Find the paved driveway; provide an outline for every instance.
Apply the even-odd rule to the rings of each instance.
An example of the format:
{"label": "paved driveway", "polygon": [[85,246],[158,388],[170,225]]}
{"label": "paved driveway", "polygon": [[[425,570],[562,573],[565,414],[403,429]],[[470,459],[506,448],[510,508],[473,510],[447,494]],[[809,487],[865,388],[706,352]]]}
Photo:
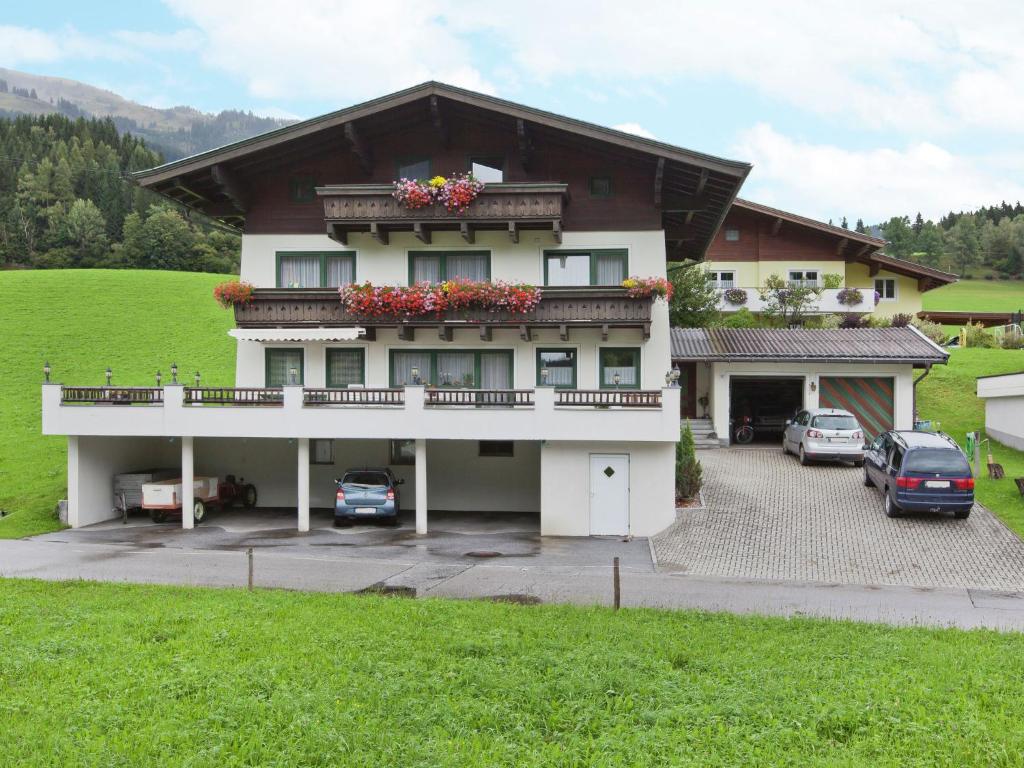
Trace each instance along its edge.
{"label": "paved driveway", "polygon": [[652,539],[660,567],[697,575],[852,584],[971,588],[1024,591],[1024,543],[985,509],[977,505],[968,520],[958,521],[949,516],[923,514],[893,519],[884,516],[879,492],[863,487],[862,470],[842,465],[800,466],[793,457],[784,457],[780,449],[723,449],[699,453],[704,469],[704,508],[680,511],[676,524]]}

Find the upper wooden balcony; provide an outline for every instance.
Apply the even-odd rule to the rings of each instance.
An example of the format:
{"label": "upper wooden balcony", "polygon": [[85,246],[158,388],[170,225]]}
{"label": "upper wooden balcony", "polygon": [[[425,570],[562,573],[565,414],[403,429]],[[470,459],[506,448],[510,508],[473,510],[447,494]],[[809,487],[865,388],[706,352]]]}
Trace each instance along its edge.
{"label": "upper wooden balcony", "polygon": [[475,232],[480,229],[506,231],[513,242],[518,242],[520,229],[551,230],[556,241],[561,242],[563,209],[568,202],[568,185],[559,183],[489,183],[463,213],[453,213],[438,204],[411,210],[393,198],[393,186],[376,184],[334,185],[317,188],[317,193],[323,200],[327,233],[334,240],[346,245],[349,232],[368,232],[383,244],[388,244],[389,233],[398,231],[411,232],[424,243],[431,243],[431,233],[438,230],[459,231],[468,243],[475,242]]}
{"label": "upper wooden balcony", "polygon": [[568,340],[569,329],[583,327],[600,327],[605,338],[609,328],[636,328],[641,330],[645,340],[649,338],[653,299],[628,297],[626,289],[618,287],[543,287],[540,302],[534,310],[525,314],[478,309],[445,311],[439,315],[404,318],[389,316],[362,317],[347,313],[342,306],[337,290],[328,288],[294,289],[275,288],[255,289],[251,303],[234,307],[236,325],[240,328],[276,328],[365,327],[368,338],[373,340],[376,328],[398,328],[400,339],[414,340],[416,329],[437,328],[440,338],[451,341],[453,329],[461,327],[479,328],[481,339],[489,340],[493,328],[518,328],[523,340],[529,340],[532,328],[559,328],[561,339]]}

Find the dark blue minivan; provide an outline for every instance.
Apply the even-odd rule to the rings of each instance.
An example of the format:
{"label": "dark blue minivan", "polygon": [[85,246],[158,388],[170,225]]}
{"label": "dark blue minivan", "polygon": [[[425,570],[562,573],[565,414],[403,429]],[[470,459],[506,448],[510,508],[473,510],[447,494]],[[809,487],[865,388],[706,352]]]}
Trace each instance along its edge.
{"label": "dark blue minivan", "polygon": [[953,439],[944,434],[912,431],[889,431],[879,435],[867,449],[864,466],[864,485],[882,490],[886,516],[897,517],[904,511],[953,512],[957,519],[967,519],[974,504],[974,479],[967,458]]}

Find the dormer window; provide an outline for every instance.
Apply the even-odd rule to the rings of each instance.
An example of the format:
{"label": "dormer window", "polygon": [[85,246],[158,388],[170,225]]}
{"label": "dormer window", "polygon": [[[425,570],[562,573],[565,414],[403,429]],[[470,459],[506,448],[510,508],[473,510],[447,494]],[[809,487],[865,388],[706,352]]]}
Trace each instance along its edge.
{"label": "dormer window", "polygon": [[429,158],[420,158],[406,158],[399,161],[397,165],[397,179],[403,179],[427,181],[431,176],[431,164]]}
{"label": "dormer window", "polygon": [[308,175],[296,175],[289,178],[289,200],[294,203],[309,203],[315,201],[316,197],[315,186],[315,181],[313,177]]}
{"label": "dormer window", "polygon": [[728,227],[724,229],[725,235],[725,240],[729,242],[734,242],[739,241],[740,237],[740,232],[739,228],[733,227]]}

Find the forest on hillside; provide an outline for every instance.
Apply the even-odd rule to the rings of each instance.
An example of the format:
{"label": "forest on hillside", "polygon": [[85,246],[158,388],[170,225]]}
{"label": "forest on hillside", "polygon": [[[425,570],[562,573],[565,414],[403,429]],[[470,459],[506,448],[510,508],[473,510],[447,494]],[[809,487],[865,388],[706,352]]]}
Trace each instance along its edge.
{"label": "forest on hillside", "polygon": [[199,216],[187,220],[177,206],[133,184],[128,174],[163,163],[162,156],[130,133],[120,134],[113,120],[76,118],[53,114],[0,120],[0,268],[28,267],[41,268],[141,268],[230,273],[239,271],[240,237]]}

